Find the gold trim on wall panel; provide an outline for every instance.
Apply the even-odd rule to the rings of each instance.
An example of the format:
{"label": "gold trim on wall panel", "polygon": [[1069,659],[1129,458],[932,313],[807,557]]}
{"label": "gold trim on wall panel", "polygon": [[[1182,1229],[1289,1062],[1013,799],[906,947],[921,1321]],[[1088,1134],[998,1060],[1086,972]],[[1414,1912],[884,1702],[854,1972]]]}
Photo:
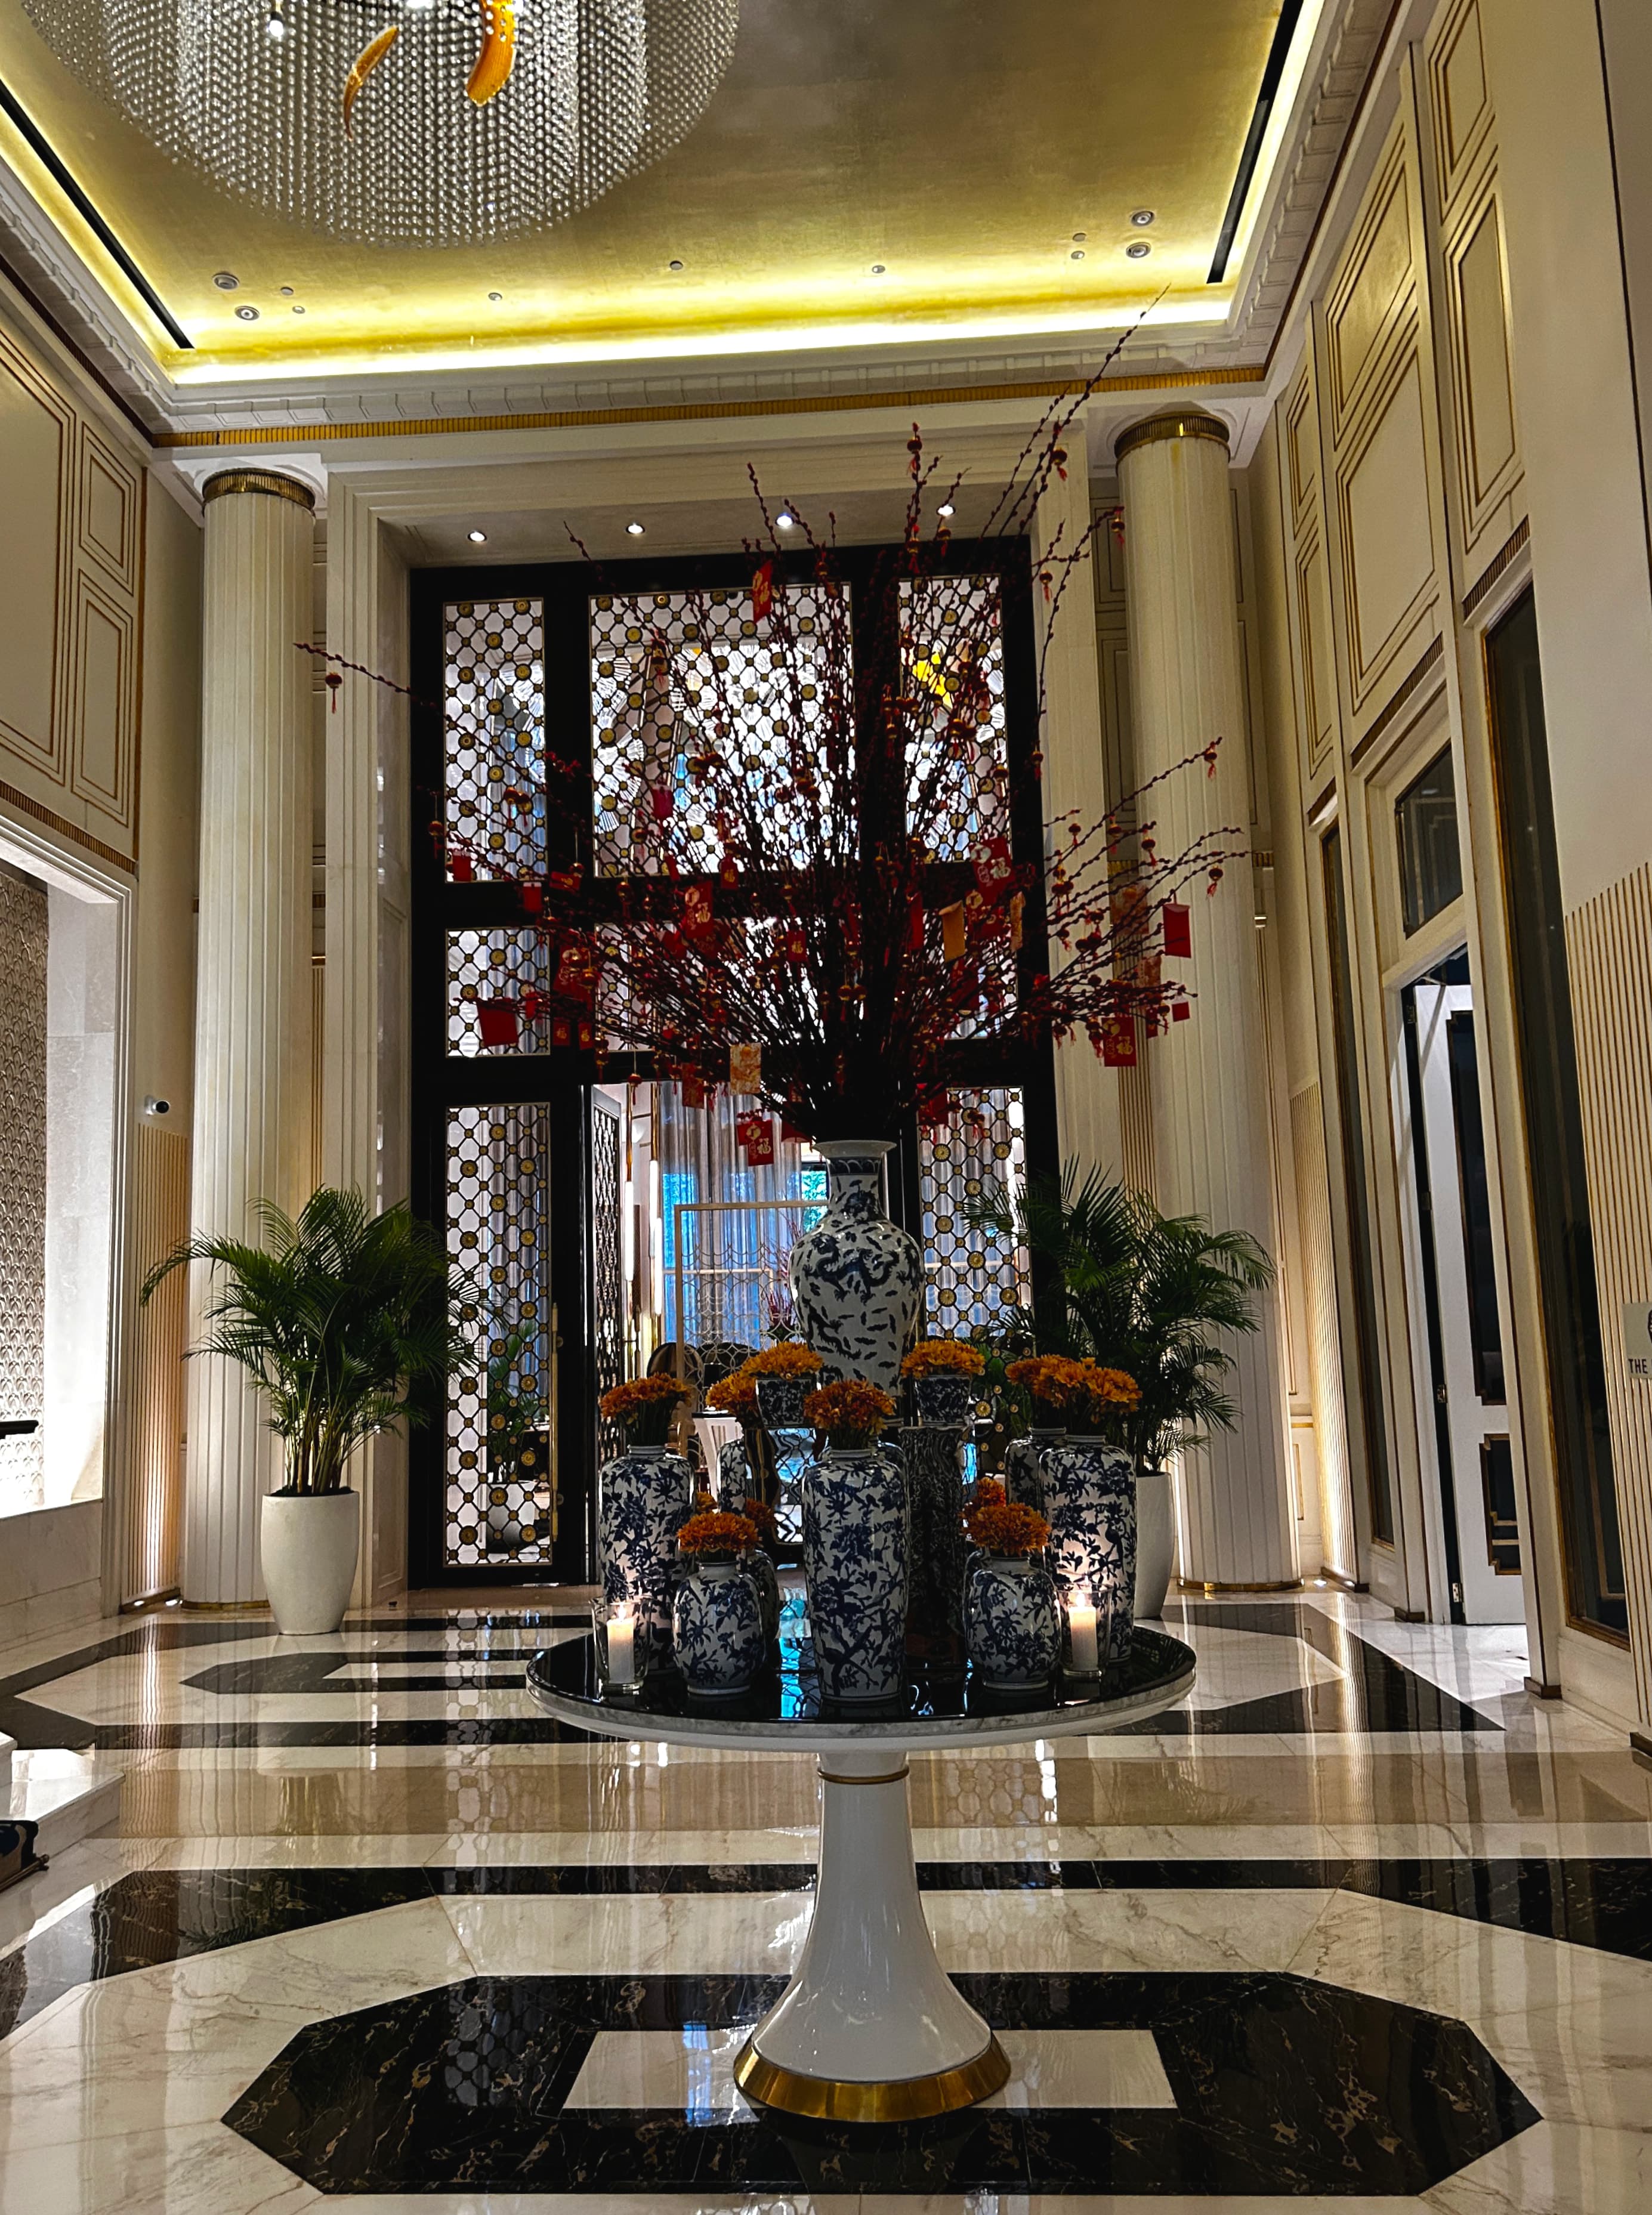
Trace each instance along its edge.
{"label": "gold trim on wall panel", "polygon": [[[187,1279],[181,1270],[165,1279],[149,1303],[133,1307],[130,1372],[130,1452],[121,1600],[132,1601],[175,1589],[179,1582],[179,1543],[181,1513],[184,1376],[187,1329]],[[140,1285],[147,1272],[189,1233],[188,1146],[183,1135],[144,1121],[138,1126],[129,1191],[131,1242],[135,1281]]]}
{"label": "gold trim on wall panel", "polygon": [[[72,529],[71,494],[75,419],[71,410],[28,359],[0,334],[0,373],[9,375],[21,402],[32,403],[53,427],[55,457],[38,484],[28,481],[21,471],[21,451],[6,457],[4,491],[13,520],[5,555],[13,577],[0,617],[12,634],[0,663],[8,704],[21,704],[10,681],[26,670],[44,679],[37,710],[44,728],[28,730],[0,711],[0,743],[61,788],[65,779],[66,735],[63,708],[65,683],[62,616],[67,592]],[[17,530],[15,517],[26,509],[37,518],[30,531]],[[49,545],[40,543],[47,528],[53,533]]]}
{"label": "gold trim on wall panel", "polygon": [[325,1090],[322,1044],[324,1034],[325,955],[312,955],[311,1064],[310,1096],[310,1190],[314,1191],[322,1182],[324,1149]]}
{"label": "gold trim on wall panel", "polygon": [[1640,1715],[1652,1715],[1652,1388],[1629,1378],[1618,1345],[1618,1321],[1624,1304],[1652,1298],[1652,1184],[1645,1168],[1652,1155],[1652,864],[1647,864],[1573,911],[1566,924],[1595,1267],[1606,1357],[1605,1369],[1634,1667]]}
{"label": "gold trim on wall panel", "polygon": [[1530,518],[1522,518],[1513,532],[1470,589],[1461,604],[1465,621],[1471,619],[1530,541]]}
{"label": "gold trim on wall panel", "polygon": [[1138,1065],[1117,1070],[1120,1120],[1121,1175],[1127,1187],[1151,1198],[1156,1196],[1157,1177],[1151,1098],[1151,1052],[1139,1044]]}
{"label": "gold trim on wall panel", "polygon": [[[137,687],[132,614],[101,589],[83,570],[76,577],[72,634],[72,680],[69,709],[72,731],[70,788],[123,828],[130,828],[132,820],[133,738]],[[111,687],[110,779],[106,782],[89,763],[88,739],[95,702],[90,660],[100,625],[112,642],[115,667],[105,678]]]}
{"label": "gold trim on wall panel", "polygon": [[1439,190],[1442,207],[1449,207],[1452,194],[1468,176],[1490,130],[1493,119],[1477,0],[1459,0],[1459,5],[1441,18],[1429,42],[1428,71]]}
{"label": "gold trim on wall panel", "polygon": [[1406,676],[1349,756],[1349,768],[1358,767],[1396,721],[1433,672],[1444,665],[1444,636],[1436,635],[1417,663]]}
{"label": "gold trim on wall panel", "polygon": [[1284,445],[1287,457],[1293,520],[1299,530],[1305,519],[1305,512],[1317,499],[1318,488],[1317,429],[1311,357],[1305,358],[1286,407]]}
{"label": "gold trim on wall panel", "polygon": [[1303,721],[1310,775],[1317,774],[1332,748],[1336,726],[1335,653],[1324,551],[1316,519],[1297,549],[1295,567],[1301,659]]}
{"label": "gold trim on wall panel", "polygon": [[1320,1475],[1322,1551],[1327,1565],[1350,1579],[1357,1574],[1342,1351],[1332,1232],[1329,1159],[1319,1083],[1312,1080],[1289,1099],[1290,1133],[1297,1197],[1299,1238],[1308,1348],[1308,1367]]}
{"label": "gold trim on wall panel", "polygon": [[1500,206],[1495,169],[1442,245],[1455,453],[1462,503],[1465,552],[1472,549],[1521,476],[1508,337]]}
{"label": "gold trim on wall panel", "polygon": [[5,782],[0,780],[0,803],[12,807],[123,872],[136,876],[138,866],[133,857],[102,842],[82,825],[60,814]]}
{"label": "gold trim on wall panel", "polygon": [[[127,595],[137,594],[139,556],[138,508],[141,479],[110,448],[89,423],[81,424],[77,542],[80,551],[100,564]],[[100,479],[120,504],[112,538],[100,533],[97,507]]]}
{"label": "gold trim on wall panel", "polygon": [[1398,332],[1411,314],[1416,298],[1416,264],[1405,135],[1397,130],[1327,298],[1324,307],[1332,438],[1339,445],[1366,390],[1377,380]]}

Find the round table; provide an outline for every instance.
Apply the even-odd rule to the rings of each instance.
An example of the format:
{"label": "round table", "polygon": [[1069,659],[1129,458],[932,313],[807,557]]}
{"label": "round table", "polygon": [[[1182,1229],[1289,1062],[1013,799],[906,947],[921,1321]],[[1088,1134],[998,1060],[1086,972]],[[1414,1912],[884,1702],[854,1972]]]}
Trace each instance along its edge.
{"label": "round table", "polygon": [[903,1709],[822,1710],[808,1642],[782,1639],[779,1666],[739,1700],[695,1698],[674,1668],[651,1677],[635,1692],[605,1688],[589,1635],[540,1653],[528,1668],[528,1688],[539,1704],[560,1720],[595,1733],[728,1750],[816,1753],[821,1780],[822,1808],[816,1900],[806,1942],[792,1984],[746,2040],[735,2066],[736,2083],[752,2101],[792,2114],[843,2122],[897,2122],[943,2114],[987,2098],[1007,2081],[1009,2065],[986,2022],[964,2001],[939,1964],[918,1895],[907,1801],[907,1756],[912,1750],[998,1745],[1109,1731],[1164,1709],[1193,1688],[1196,1666],[1191,1649],[1163,1634],[1137,1628],[1128,1654],[1096,1682],[1062,1680],[1018,1704],[959,1683],[911,1688]]}

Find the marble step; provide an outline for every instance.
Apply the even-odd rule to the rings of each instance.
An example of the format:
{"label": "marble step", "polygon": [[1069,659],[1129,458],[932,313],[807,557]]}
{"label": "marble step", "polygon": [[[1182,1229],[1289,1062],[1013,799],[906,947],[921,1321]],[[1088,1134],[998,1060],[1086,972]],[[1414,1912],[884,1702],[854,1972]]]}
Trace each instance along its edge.
{"label": "marble step", "polygon": [[119,1815],[124,1771],[99,1756],[60,1749],[19,1750],[11,1739],[0,1733],[0,1822],[27,1822],[36,1825],[35,1853],[45,1858],[114,1822]]}

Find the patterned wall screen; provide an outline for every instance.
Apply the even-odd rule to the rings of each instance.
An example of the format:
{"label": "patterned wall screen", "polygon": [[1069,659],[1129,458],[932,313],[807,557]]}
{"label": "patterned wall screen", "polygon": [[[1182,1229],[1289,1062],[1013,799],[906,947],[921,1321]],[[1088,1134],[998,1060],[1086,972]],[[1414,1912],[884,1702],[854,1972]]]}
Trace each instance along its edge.
{"label": "patterned wall screen", "polygon": [[464,1057],[542,1052],[549,1036],[550,1011],[544,1003],[552,981],[547,948],[533,930],[505,928],[483,931],[455,931],[448,933],[447,1052]]}
{"label": "patterned wall screen", "polygon": [[1022,1095],[1017,1089],[953,1090],[945,1123],[920,1132],[919,1167],[926,1275],[926,1328],[937,1335],[963,1336],[977,1327],[995,1328],[1009,1310],[1030,1300],[1030,1273],[1028,1252],[1011,1237],[1000,1237],[973,1219],[980,1209],[993,1204],[1012,1206],[1025,1181],[1025,1144]]}
{"label": "patterned wall screen", "polygon": [[451,602],[444,610],[444,657],[445,819],[450,878],[470,868],[476,874],[538,875],[546,859],[545,782],[544,757],[544,603],[525,599]]}
{"label": "patterned wall screen", "polygon": [[[627,1314],[622,1229],[624,1174],[622,1111],[617,1102],[599,1089],[591,1095],[591,1225],[593,1388],[597,1399],[625,1379]],[[598,1466],[623,1448],[623,1440],[617,1427],[599,1415]]]}
{"label": "patterned wall screen", "polygon": [[[1010,838],[1010,819],[999,580],[990,576],[949,576],[900,583],[903,672],[908,690],[928,703],[928,735],[916,748],[912,765],[913,834],[924,839],[935,860],[966,860],[992,838]],[[983,617],[992,641],[984,655],[979,652]],[[962,734],[949,743],[949,726]]]}
{"label": "patterned wall screen", "polygon": [[447,1123],[447,1230],[450,1252],[474,1275],[479,1291],[478,1357],[472,1373],[452,1380],[447,1417],[444,1549],[448,1566],[548,1562],[553,1533],[549,1435],[554,1410],[553,1353],[548,1283],[550,1217],[548,1182],[549,1110],[530,1105],[451,1108]]}
{"label": "patterned wall screen", "polygon": [[[41,1420],[45,1390],[47,988],[48,901],[45,888],[0,867],[0,959],[4,964],[8,1002],[0,1035],[0,1417]],[[11,1513],[44,1504],[43,1440],[38,1433],[0,1440],[0,1513]]]}
{"label": "patterned wall screen", "polygon": [[[596,867],[610,874],[657,873],[668,852],[681,868],[709,871],[722,850],[688,781],[687,759],[697,735],[709,730],[719,745],[737,744],[755,797],[771,793],[787,776],[792,712],[807,713],[814,691],[806,678],[795,701],[783,658],[771,643],[768,620],[754,621],[750,588],[717,588],[698,595],[660,592],[633,597],[596,595],[590,602]],[[802,658],[822,625],[821,587],[789,588],[786,595]],[[718,729],[728,717],[734,719],[734,736]]]}

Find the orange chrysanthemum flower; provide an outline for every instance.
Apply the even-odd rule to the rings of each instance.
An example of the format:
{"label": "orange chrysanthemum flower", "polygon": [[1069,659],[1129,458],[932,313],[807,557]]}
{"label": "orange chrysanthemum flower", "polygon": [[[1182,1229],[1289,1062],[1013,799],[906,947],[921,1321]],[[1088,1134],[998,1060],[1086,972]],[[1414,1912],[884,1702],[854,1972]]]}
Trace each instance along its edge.
{"label": "orange chrysanthemum flower", "polygon": [[951,1339],[930,1339],[918,1341],[906,1356],[902,1363],[902,1374],[912,1379],[937,1375],[980,1376],[985,1371],[985,1359],[976,1347]]}
{"label": "orange chrysanthemum flower", "polygon": [[894,1412],[894,1403],[889,1393],[866,1380],[856,1378],[834,1383],[810,1394],[802,1405],[803,1421],[824,1433],[833,1445],[860,1445],[873,1440]]}

